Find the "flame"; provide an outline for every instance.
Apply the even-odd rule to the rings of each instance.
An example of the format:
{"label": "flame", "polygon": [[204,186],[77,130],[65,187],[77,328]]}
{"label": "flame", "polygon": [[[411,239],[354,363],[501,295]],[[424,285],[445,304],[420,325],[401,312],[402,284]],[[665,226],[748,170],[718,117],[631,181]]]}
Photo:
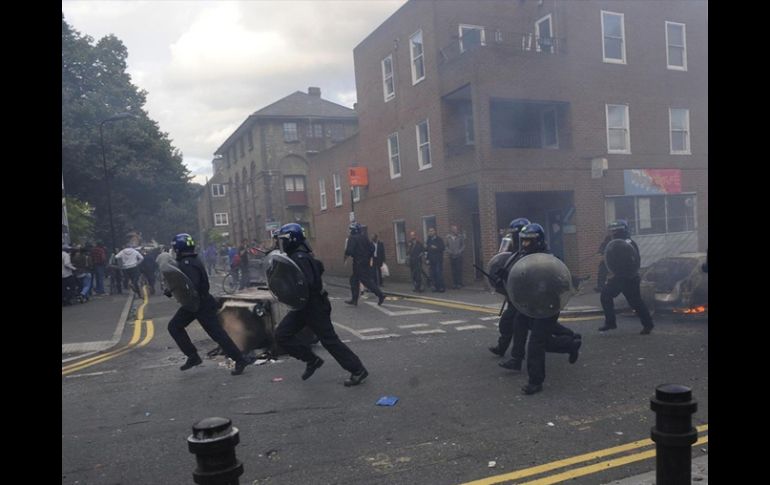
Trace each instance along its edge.
{"label": "flame", "polygon": [[707,312],[708,306],[706,305],[695,306],[697,307],[687,308],[679,308],[672,310],[676,313],[689,314],[699,314]]}

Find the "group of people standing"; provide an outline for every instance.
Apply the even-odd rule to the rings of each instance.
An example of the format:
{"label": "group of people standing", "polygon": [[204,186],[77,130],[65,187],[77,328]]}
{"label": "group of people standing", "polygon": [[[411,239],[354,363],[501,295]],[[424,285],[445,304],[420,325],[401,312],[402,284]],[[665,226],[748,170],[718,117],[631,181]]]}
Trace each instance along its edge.
{"label": "group of people standing", "polygon": [[[444,280],[443,270],[444,252],[448,252],[452,278],[453,289],[458,289],[464,286],[462,281],[463,255],[465,248],[465,233],[459,233],[457,225],[451,224],[450,233],[446,235],[444,239],[437,235],[435,228],[431,227],[428,230],[428,236],[424,244],[418,239],[415,231],[409,232],[409,240],[407,244],[407,257],[410,269],[413,291],[418,292],[424,292],[423,278],[428,286],[432,286],[432,292],[445,292],[446,288]],[[430,274],[426,274],[422,267],[423,257],[428,265]]]}

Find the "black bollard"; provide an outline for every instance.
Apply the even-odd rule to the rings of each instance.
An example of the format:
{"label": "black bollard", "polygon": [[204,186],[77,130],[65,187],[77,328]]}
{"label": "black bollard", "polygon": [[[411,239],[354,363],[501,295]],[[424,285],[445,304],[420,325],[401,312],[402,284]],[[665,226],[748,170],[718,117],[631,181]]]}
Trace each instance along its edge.
{"label": "black bollard", "polygon": [[691,445],[697,441],[697,430],[692,426],[691,417],[697,410],[697,402],[692,399],[692,392],[689,387],[675,384],[664,384],[657,387],[655,395],[651,400],[651,408],[656,414],[656,424],[651,429],[651,438],[656,444],[656,485],[691,485]]}
{"label": "black bollard", "polygon": [[193,474],[194,483],[204,485],[239,485],[239,476],[243,474],[243,464],[235,458],[235,447],[239,442],[239,432],[237,428],[233,427],[230,419],[218,417],[210,417],[193,424],[193,434],[188,437],[189,452],[196,454],[197,467]]}

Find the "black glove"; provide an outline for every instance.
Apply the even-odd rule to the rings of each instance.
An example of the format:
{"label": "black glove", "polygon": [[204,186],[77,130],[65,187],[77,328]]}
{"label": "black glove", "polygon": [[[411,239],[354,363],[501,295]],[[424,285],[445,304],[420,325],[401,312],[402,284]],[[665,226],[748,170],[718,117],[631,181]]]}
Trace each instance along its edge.
{"label": "black glove", "polygon": [[172,296],[172,292],[168,289],[164,290],[164,295],[169,298],[173,297]]}

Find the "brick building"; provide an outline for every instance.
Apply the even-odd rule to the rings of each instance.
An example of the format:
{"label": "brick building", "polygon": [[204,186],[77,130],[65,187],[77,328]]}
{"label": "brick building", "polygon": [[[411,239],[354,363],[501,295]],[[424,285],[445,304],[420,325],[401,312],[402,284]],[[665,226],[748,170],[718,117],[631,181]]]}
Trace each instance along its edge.
{"label": "brick building", "polygon": [[[309,234],[313,235],[306,186],[309,163],[313,155],[353,135],[357,130],[357,115],[353,110],[321,98],[321,88],[309,87],[308,94],[298,91],[251,114],[225,141],[215,152],[215,162],[222,166],[213,179],[207,184],[205,194],[209,197],[217,184],[217,192],[227,198],[228,213],[219,215],[209,206],[199,200],[199,221],[205,221],[208,226],[226,221],[231,244],[240,244],[243,239],[263,241],[269,238],[268,227],[277,227],[288,222],[299,222]],[[201,233],[205,232],[201,223]]]}
{"label": "brick building", "polygon": [[208,234],[212,229],[229,241],[231,232],[230,223],[230,202],[222,168],[223,161],[221,157],[212,160],[213,176],[207,182],[201,195],[198,200],[197,212],[198,216],[199,240],[202,246],[208,245]]}
{"label": "brick building", "polygon": [[[423,241],[430,225],[443,237],[454,222],[468,235],[464,275],[472,275],[472,262],[484,265],[498,248],[498,231],[516,217],[525,217],[544,226],[552,251],[562,257],[575,275],[595,275],[598,249],[608,222],[619,217],[629,220],[645,266],[666,255],[707,248],[708,82],[707,2],[703,1],[658,2],[531,0],[442,1],[410,0],[354,48],[359,136],[316,157],[309,184],[315,224],[326,229],[313,242],[329,267],[330,272],[346,273],[338,259],[350,210],[349,194],[338,207],[328,202],[332,173],[340,174],[343,193],[350,194],[345,171],[352,165],[368,166],[369,182],[355,206],[356,219],[384,240],[392,274],[407,278],[405,262],[405,234],[415,229]],[[326,209],[321,207],[320,181],[326,184]]]}

